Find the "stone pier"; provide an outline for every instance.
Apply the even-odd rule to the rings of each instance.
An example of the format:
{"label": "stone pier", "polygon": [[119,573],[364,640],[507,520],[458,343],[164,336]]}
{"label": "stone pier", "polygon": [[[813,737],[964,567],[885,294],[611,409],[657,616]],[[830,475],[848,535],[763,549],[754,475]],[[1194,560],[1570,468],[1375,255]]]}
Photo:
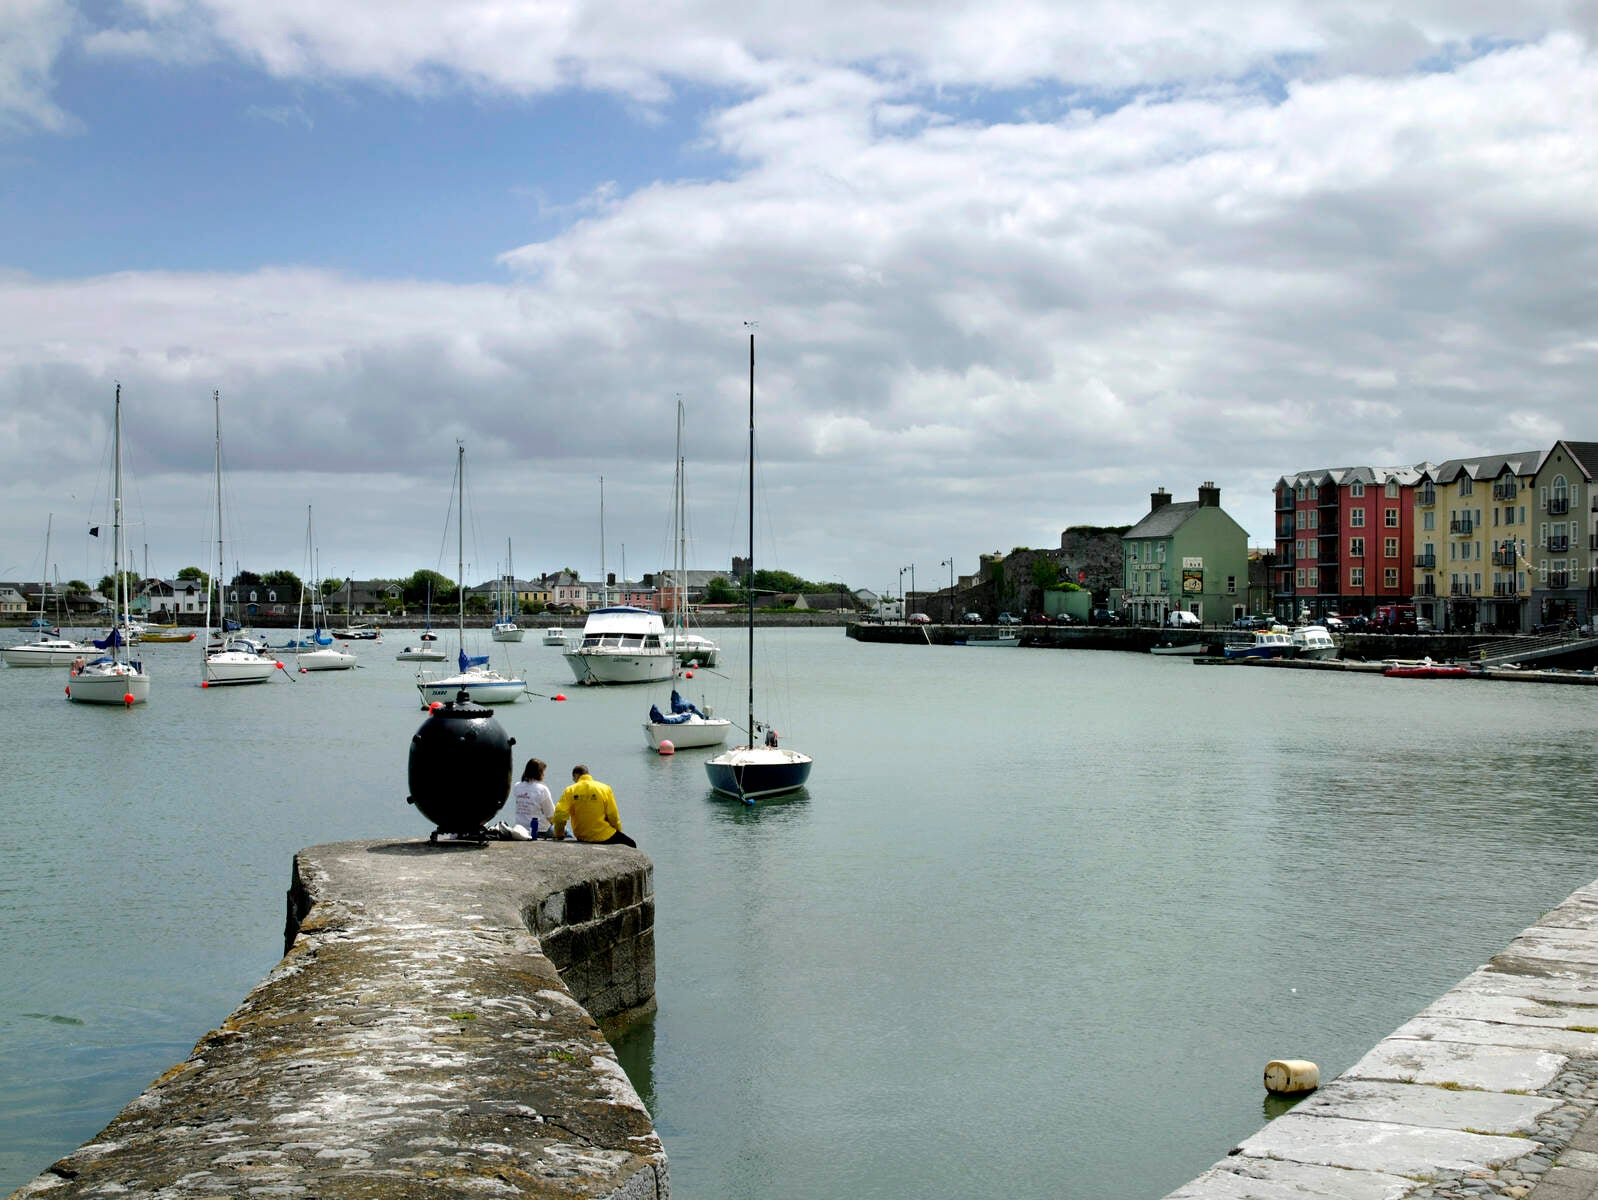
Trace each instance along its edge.
{"label": "stone pier", "polygon": [[667,1160],[648,1113],[594,1021],[649,1010],[654,988],[652,867],[640,851],[571,843],[374,840],[311,847],[296,856],[289,895],[286,956],[223,1023],[117,1116],[101,1134],[12,1195],[19,1197],[225,1197],[407,1198],[463,1196],[664,1200],[669,1194]]}
{"label": "stone pier", "polygon": [[1168,1195],[1167,1200],[1447,1200],[1462,1197],[1503,1197],[1509,1200],[1574,1200],[1598,1194],[1598,1030],[1598,883],[1579,890],[1516,938],[1509,947],[1389,1036],[1343,1074],[1241,1143],[1209,1171]]}

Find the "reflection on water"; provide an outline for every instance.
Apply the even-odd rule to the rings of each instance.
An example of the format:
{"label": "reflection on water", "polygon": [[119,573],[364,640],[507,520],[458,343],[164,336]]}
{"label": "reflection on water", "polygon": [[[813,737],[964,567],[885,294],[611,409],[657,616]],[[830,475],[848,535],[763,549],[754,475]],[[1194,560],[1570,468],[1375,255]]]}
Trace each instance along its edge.
{"label": "reflection on water", "polygon": [[[649,689],[572,689],[558,649],[524,645],[516,662],[536,691],[570,696],[498,710],[519,760],[537,754],[558,780],[579,760],[616,789],[625,827],[655,863],[659,1011],[617,1035],[617,1050],[665,1138],[675,1194],[689,1200],[737,1196],[1050,1195],[1159,1196],[1204,1169],[1273,1114],[1259,1078],[1271,1058],[1312,1058],[1329,1079],[1598,870],[1598,790],[1584,749],[1598,700],[1594,689],[1201,667],[1179,660],[1109,653],[854,645],[835,630],[797,630],[761,639],[793,664],[775,723],[817,762],[806,792],[748,807],[708,791],[700,753],[660,757],[642,748]],[[152,647],[156,699],[134,714],[66,706],[52,672],[0,671],[3,773],[0,926],[9,966],[0,982],[2,1184],[14,1187],[82,1140],[226,1014],[277,959],[292,852],[313,842],[427,833],[404,799],[407,743],[421,719],[406,667],[362,645],[363,671],[216,695],[168,678]],[[722,661],[737,663],[742,633],[730,632]]]}

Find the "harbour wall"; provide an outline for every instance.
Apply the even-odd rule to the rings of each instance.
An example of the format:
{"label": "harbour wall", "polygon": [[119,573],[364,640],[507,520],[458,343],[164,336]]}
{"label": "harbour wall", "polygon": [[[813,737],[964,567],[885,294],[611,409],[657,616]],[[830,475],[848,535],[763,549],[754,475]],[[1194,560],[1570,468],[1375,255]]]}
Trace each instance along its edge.
{"label": "harbour wall", "polygon": [[1427,1200],[1471,1196],[1567,1200],[1598,1195],[1598,887],[1597,882],[1579,890],[1513,940],[1509,946],[1384,1040],[1349,1069],[1234,1148],[1203,1175],[1167,1195],[1166,1200]]}
{"label": "harbour wall", "polygon": [[289,890],[285,957],[224,1022],[121,1112],[98,1136],[13,1193],[13,1197],[155,1196],[441,1197],[467,1194],[660,1200],[669,1196],[667,1158],[644,1105],[619,1065],[595,1018],[621,1021],[652,1008],[655,977],[652,866],[640,851],[575,843],[373,840],[313,846],[296,855]]}

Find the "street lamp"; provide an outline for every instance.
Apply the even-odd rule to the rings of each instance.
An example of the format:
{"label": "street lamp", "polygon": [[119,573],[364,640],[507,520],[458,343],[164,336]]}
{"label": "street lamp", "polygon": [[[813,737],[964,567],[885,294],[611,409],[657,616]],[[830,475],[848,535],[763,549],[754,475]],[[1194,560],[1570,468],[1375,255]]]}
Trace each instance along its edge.
{"label": "street lamp", "polygon": [[950,578],[949,613],[948,619],[950,623],[954,623],[957,619],[955,599],[954,572],[953,557],[941,561],[940,565],[949,566]]}
{"label": "street lamp", "polygon": [[914,594],[916,590],[915,579],[915,565],[912,563],[908,568],[911,578],[910,594]]}
{"label": "street lamp", "polygon": [[906,598],[903,584],[904,576],[908,568],[902,567],[899,570],[899,577],[898,590],[900,591],[901,615],[901,621],[907,620],[909,614],[906,602]]}

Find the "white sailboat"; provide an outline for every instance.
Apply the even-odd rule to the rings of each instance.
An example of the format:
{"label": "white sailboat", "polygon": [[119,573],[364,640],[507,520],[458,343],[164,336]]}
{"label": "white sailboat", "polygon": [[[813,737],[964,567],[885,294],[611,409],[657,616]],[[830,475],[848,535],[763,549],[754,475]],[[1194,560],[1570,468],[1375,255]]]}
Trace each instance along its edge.
{"label": "white sailboat", "polygon": [[[231,637],[227,628],[223,591],[224,551],[222,524],[222,488],[219,390],[213,393],[215,419],[215,486],[217,502],[217,571],[207,589],[201,687],[266,683],[281,666],[277,661],[258,652],[255,642]],[[212,641],[212,588],[216,595],[217,637]]]}
{"label": "white sailboat", "polygon": [[424,630],[420,633],[420,645],[405,645],[396,656],[397,661],[414,661],[441,662],[446,660],[446,654],[434,645],[438,637],[431,629],[431,583],[429,578],[426,585],[426,621]]}
{"label": "white sailboat", "polygon": [[[305,589],[302,583],[297,614],[296,645],[296,664],[303,672],[353,669],[357,664],[356,656],[348,651],[334,647],[332,637],[323,631],[318,620],[314,621],[314,633],[308,641],[304,636],[303,625]],[[307,566],[314,576],[314,568],[311,506],[307,505]]]}
{"label": "white sailboat", "polygon": [[[504,675],[490,668],[487,656],[469,657],[464,648],[464,582],[457,585],[458,609],[458,673],[441,677],[433,677],[424,672],[418,672],[417,685],[423,705],[453,701],[463,694],[474,703],[486,705],[515,703],[526,691],[526,681]],[[463,519],[464,497],[464,444],[457,442],[458,525],[458,578],[464,580]]]}
{"label": "white sailboat", "polygon": [[40,631],[33,641],[0,648],[0,657],[8,667],[63,667],[73,665],[77,660],[94,654],[96,647],[62,637],[45,617],[49,587],[48,580],[50,547],[53,528],[53,512],[47,519],[44,567],[41,573],[39,614],[33,623],[33,628]]}
{"label": "white sailboat", "polygon": [[112,627],[104,641],[94,644],[106,652],[75,669],[67,687],[68,699],[80,703],[133,705],[148,702],[152,680],[140,662],[127,658],[128,630],[131,626],[127,580],[122,569],[122,481],[120,384],[116,389],[113,437],[114,480],[113,521],[113,606]]}
{"label": "white sailboat", "polygon": [[499,642],[521,642],[526,631],[516,623],[514,616],[517,605],[514,571],[510,554],[511,544],[507,538],[507,579],[501,580],[501,586],[496,588],[496,611],[498,619],[491,629],[492,640]]}
{"label": "white sailboat", "polygon": [[[669,714],[662,713],[658,705],[651,705],[649,718],[643,725],[647,743],[657,750],[663,741],[669,741],[674,749],[704,748],[724,745],[731,727],[731,720],[714,716],[710,710],[682,699],[679,690],[684,673],[684,661],[677,655],[671,681]],[[674,645],[681,645],[684,637],[687,605],[685,492],[682,441],[684,410],[680,397],[677,406],[677,446],[673,506],[675,534],[673,552],[673,588]]]}
{"label": "white sailboat", "polygon": [[[776,729],[758,724],[755,718],[755,641],[753,580],[754,562],[754,404],[755,400],[754,381],[755,355],[754,335],[751,331],[749,339],[749,581],[746,585],[748,618],[748,744],[716,754],[706,761],[707,776],[711,787],[717,792],[751,803],[757,798],[778,795],[797,790],[806,785],[813,763],[812,757],[796,751],[779,748]],[[756,733],[765,728],[764,744],[756,745]]]}

